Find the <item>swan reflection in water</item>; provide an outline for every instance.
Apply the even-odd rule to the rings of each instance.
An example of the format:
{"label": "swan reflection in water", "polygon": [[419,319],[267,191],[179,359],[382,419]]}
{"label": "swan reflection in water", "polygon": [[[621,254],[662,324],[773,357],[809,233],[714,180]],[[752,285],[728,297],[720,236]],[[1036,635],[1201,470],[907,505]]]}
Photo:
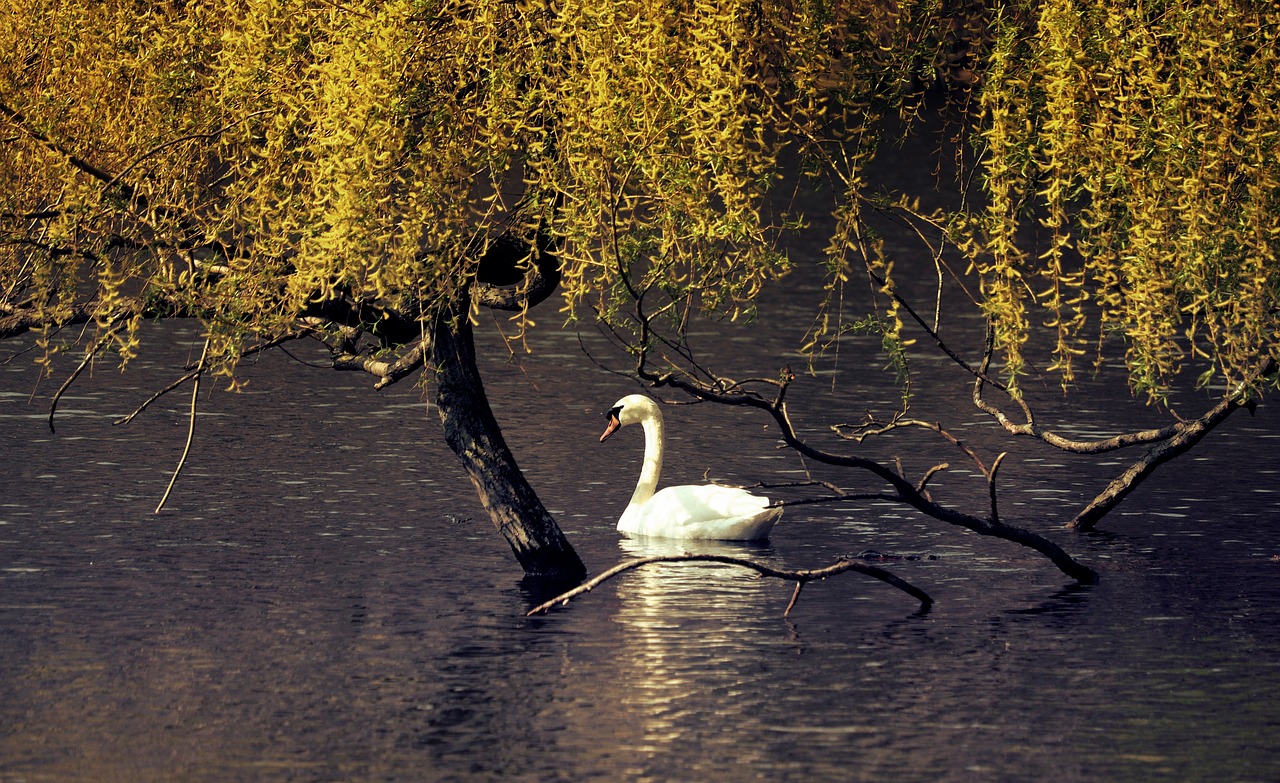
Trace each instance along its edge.
{"label": "swan reflection in water", "polygon": [[[739,730],[757,728],[760,703],[770,667],[767,661],[742,665],[759,656],[766,623],[777,635],[777,586],[757,578],[754,572],[727,564],[695,562],[651,563],[616,577],[618,604],[615,620],[622,632],[617,672],[620,679],[619,697],[635,720],[632,751],[640,753],[683,753],[689,743],[718,743],[717,733],[708,734],[706,727],[727,720]],[[624,538],[619,541],[621,560],[685,554],[710,554],[769,560],[771,547],[737,542],[687,541],[657,538]],[[765,749],[739,744],[734,751],[744,763],[751,763],[741,756],[763,753]]]}
{"label": "swan reflection in water", "polygon": [[768,538],[770,531],[781,515],[782,507],[769,507],[769,499],[740,489],[709,484],[673,486],[655,492],[660,477],[665,447],[665,430],[663,416],[657,404],[644,395],[634,394],[620,398],[607,413],[608,424],[600,439],[601,443],[625,425],[640,424],[644,430],[645,448],[641,474],[631,499],[616,528],[625,535],[689,540],[761,541]]}

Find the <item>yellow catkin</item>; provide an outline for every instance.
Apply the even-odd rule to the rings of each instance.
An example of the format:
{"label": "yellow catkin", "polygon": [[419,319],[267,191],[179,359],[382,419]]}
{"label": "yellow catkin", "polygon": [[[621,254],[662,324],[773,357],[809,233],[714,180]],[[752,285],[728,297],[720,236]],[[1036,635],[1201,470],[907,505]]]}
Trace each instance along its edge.
{"label": "yellow catkin", "polygon": [[[101,0],[13,0],[0,10],[0,229],[0,298],[33,303],[52,323],[68,317],[79,285],[94,279],[109,307],[150,300],[205,313],[212,356],[228,370],[243,337],[278,333],[308,304],[343,295],[373,305],[422,307],[424,319],[472,279],[484,244],[511,227],[553,233],[561,255],[561,307],[566,318],[594,309],[620,329],[632,323],[622,311],[636,289],[679,330],[691,313],[750,318],[754,297],[791,268],[781,240],[806,221],[779,191],[825,187],[835,221],[824,259],[829,277],[809,341],[811,351],[832,345],[866,314],[844,310],[846,287],[879,279],[877,329],[898,337],[892,259],[863,223],[869,210],[893,210],[943,232],[975,269],[1007,377],[1050,366],[1069,384],[1087,344],[1127,361],[1136,388],[1157,398],[1185,371],[1208,383],[1235,383],[1275,347],[1280,225],[1279,11],[1268,3],[1059,0],[1022,4],[705,0],[195,0],[177,5]],[[941,92],[963,112],[953,126],[970,134],[959,158],[980,157],[982,194],[951,215],[920,215],[911,201],[880,195],[866,173],[891,119],[903,134],[916,129],[930,95]],[[116,345],[125,357],[134,350],[134,331],[122,330]]]}
{"label": "yellow catkin", "polygon": [[[1020,308],[1031,301],[1042,322],[1055,332],[1050,363],[1068,383],[1090,319],[1097,321],[1104,356],[1116,345],[1128,364],[1135,389],[1160,400],[1183,371],[1193,370],[1201,383],[1236,383],[1250,377],[1268,352],[1275,353],[1275,313],[1280,270],[1261,260],[1275,258],[1280,209],[1276,80],[1268,76],[1277,65],[1279,13],[1270,6],[1235,2],[1160,5],[1053,0],[1039,5],[1037,18],[1011,20],[984,73],[983,95],[988,207],[984,241],[965,245],[983,280],[989,314],[1001,329],[1029,328]],[[1047,227],[1050,234],[1035,257],[1016,255],[1031,219]],[[1035,275],[1042,280],[1034,297],[1015,297],[1017,275]],[[1005,350],[1011,352],[1017,339],[1008,336]],[[1020,203],[1029,183],[1036,191]],[[1036,166],[1033,177],[1019,163]]]}

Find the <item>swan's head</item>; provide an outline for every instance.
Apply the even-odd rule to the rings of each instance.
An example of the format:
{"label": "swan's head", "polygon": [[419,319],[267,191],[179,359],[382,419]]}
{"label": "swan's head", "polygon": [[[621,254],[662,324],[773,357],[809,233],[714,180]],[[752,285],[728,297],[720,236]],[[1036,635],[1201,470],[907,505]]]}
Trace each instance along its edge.
{"label": "swan's head", "polygon": [[638,394],[632,394],[619,399],[611,409],[605,413],[608,421],[607,427],[600,438],[600,442],[604,441],[621,427],[642,422],[647,419],[660,416],[660,412],[655,402],[646,396]]}

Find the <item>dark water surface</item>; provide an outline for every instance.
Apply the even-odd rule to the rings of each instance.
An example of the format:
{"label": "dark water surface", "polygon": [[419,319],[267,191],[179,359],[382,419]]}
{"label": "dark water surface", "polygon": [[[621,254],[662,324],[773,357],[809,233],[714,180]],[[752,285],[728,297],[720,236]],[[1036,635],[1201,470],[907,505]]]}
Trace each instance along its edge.
{"label": "dark water surface", "polygon": [[[633,387],[583,358],[576,335],[552,331],[537,335],[534,355],[484,367],[496,410],[526,471],[594,572],[630,555],[682,550],[728,552],[791,568],[815,567],[868,548],[936,556],[887,566],[932,593],[939,603],[923,615],[905,595],[850,573],[809,587],[789,621],[781,618],[790,588],[720,565],[672,565],[631,573],[545,618],[523,617],[533,599],[439,434],[421,391],[408,383],[375,393],[364,378],[308,368],[278,353],[245,370],[246,392],[205,394],[194,454],[165,513],[152,515],[185,438],[186,392],[170,396],[128,428],[110,424],[171,378],[198,339],[192,326],[150,333],[157,349],[124,375],[102,366],[63,399],[56,436],[43,421],[53,382],[37,387],[23,358],[0,370],[0,781],[491,780],[1280,781],[1280,448],[1271,407],[1232,421],[1199,454],[1164,469],[1095,537],[1056,528],[1104,472],[1031,449],[1010,457],[1006,502],[1017,522],[1046,531],[1104,573],[1100,585],[1082,589],[1024,550],[946,528],[889,505],[811,506],[790,510],[769,546],[641,544],[619,540],[613,528],[639,468],[640,438],[630,431],[600,446],[601,411]],[[796,479],[801,468],[750,413],[671,406],[668,482],[700,482],[703,471],[740,481]],[[831,406],[894,392],[873,368],[866,387],[807,380],[798,416],[830,418]],[[1117,399],[1072,409],[1080,428],[1116,415]],[[955,407],[980,442],[989,426]],[[920,465],[956,456],[935,445]],[[502,348],[489,327],[484,345]]]}
{"label": "dark water surface", "polygon": [[[636,387],[585,358],[579,341],[616,370],[626,365],[596,334],[540,329],[531,339],[535,352],[508,360],[494,324],[482,328],[486,385],[520,464],[595,573],[631,555],[685,551],[734,553],[785,568],[813,568],[867,549],[923,556],[885,565],[935,596],[932,612],[882,584],[850,573],[807,588],[789,621],[782,618],[790,587],[724,566],[673,564],[628,574],[544,618],[523,616],[536,600],[441,437],[428,397],[409,381],[375,393],[368,378],[311,368],[277,352],[244,369],[245,392],[229,395],[218,380],[205,383],[194,453],[164,513],[152,513],[183,447],[189,389],[168,396],[127,428],[110,424],[175,377],[200,340],[192,324],[148,330],[148,352],[123,375],[102,364],[62,400],[56,435],[44,423],[50,396],[74,363],[38,385],[26,356],[0,366],[0,781],[618,781],[1280,781],[1280,433],[1273,404],[1232,419],[1189,457],[1165,467],[1090,537],[1061,530],[1061,524],[1135,454],[1093,461],[1006,442],[968,405],[966,382],[921,353],[919,416],[945,419],[988,459],[1005,448],[1002,511],[1011,522],[1044,531],[1103,573],[1100,585],[1080,588],[1032,552],[955,530],[886,503],[791,508],[768,546],[621,542],[613,528],[639,472],[641,436],[628,430],[601,446],[602,411]],[[701,483],[705,472],[728,481],[794,481],[805,474],[756,414],[668,405],[670,450],[663,483]],[[868,344],[853,338],[816,378],[802,378],[790,396],[800,425],[835,449],[826,423],[892,409],[898,392]],[[705,356],[763,374],[799,360],[789,351],[807,324],[784,302],[765,303],[763,328],[726,327],[699,338]],[[1040,388],[1046,422],[1083,437],[1155,422],[1106,376],[1068,404]],[[940,497],[978,511],[985,489],[957,452],[934,437],[900,435],[862,448],[873,456],[901,455],[913,476],[942,460],[954,465],[932,482]],[[858,490],[879,489],[861,479],[824,474]],[[0,344],[0,362],[31,342]],[[299,359],[323,361],[313,347],[297,346]]]}

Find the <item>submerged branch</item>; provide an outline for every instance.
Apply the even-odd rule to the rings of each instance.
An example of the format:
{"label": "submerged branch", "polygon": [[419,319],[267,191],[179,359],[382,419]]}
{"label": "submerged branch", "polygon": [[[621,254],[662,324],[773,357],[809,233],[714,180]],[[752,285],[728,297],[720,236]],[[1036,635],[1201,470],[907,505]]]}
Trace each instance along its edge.
{"label": "submerged branch", "polygon": [[[1098,582],[1098,573],[1079,562],[1053,541],[1033,531],[1006,524],[993,516],[979,517],[935,502],[926,488],[928,479],[943,466],[935,467],[921,482],[913,483],[898,470],[873,459],[851,454],[836,454],[812,446],[801,437],[791,421],[785,398],[794,376],[786,371],[780,379],[761,384],[775,387],[771,397],[726,379],[716,378],[707,382],[677,370],[658,372],[649,368],[648,348],[651,344],[651,316],[644,314],[641,297],[633,294],[636,306],[636,319],[640,328],[639,339],[635,345],[637,377],[654,387],[671,387],[682,391],[699,400],[733,406],[756,408],[773,418],[783,443],[805,459],[831,466],[868,472],[889,485],[893,491],[889,497],[939,521],[958,526],[976,533],[1016,543],[1041,553],[1065,574],[1083,585]],[[976,376],[981,380],[985,375],[985,367]],[[990,482],[993,474],[982,470]]]}
{"label": "submerged branch", "polygon": [[1009,525],[993,518],[984,518],[965,513],[932,500],[922,487],[912,483],[890,467],[870,459],[853,455],[834,454],[812,447],[800,437],[792,423],[785,403],[779,398],[771,401],[748,395],[718,393],[695,381],[669,373],[658,376],[640,366],[639,374],[655,386],[671,386],[703,400],[757,408],[772,416],[786,445],[807,459],[833,466],[868,471],[893,487],[892,499],[909,506],[933,518],[983,535],[995,537],[1031,548],[1045,556],[1065,574],[1083,584],[1097,583],[1098,575],[1092,569],[1080,563],[1054,542],[1033,531]]}
{"label": "submerged branch", "polygon": [[683,554],[640,558],[619,564],[596,576],[580,585],[530,609],[526,616],[546,613],[557,606],[565,605],[574,598],[590,591],[601,584],[624,572],[654,563],[669,562],[715,562],[747,568],[755,571],[763,576],[796,582],[796,589],[783,615],[787,617],[797,601],[802,586],[808,582],[824,579],[848,571],[855,571],[882,581],[910,595],[920,601],[922,609],[929,609],[934,601],[928,594],[906,581],[883,569],[843,558],[824,568],[794,571],[777,569],[746,559],[722,555],[700,554]]}
{"label": "submerged branch", "polygon": [[[1078,514],[1068,523],[1068,527],[1084,531],[1093,530],[1099,520],[1117,505],[1160,465],[1189,450],[1239,408],[1251,406],[1253,399],[1246,391],[1248,387],[1243,384],[1200,417],[1193,420],[1177,423],[1174,434],[1147,451],[1143,456],[1117,477]],[[1277,372],[1277,362],[1269,358],[1257,374],[1259,381]]]}

